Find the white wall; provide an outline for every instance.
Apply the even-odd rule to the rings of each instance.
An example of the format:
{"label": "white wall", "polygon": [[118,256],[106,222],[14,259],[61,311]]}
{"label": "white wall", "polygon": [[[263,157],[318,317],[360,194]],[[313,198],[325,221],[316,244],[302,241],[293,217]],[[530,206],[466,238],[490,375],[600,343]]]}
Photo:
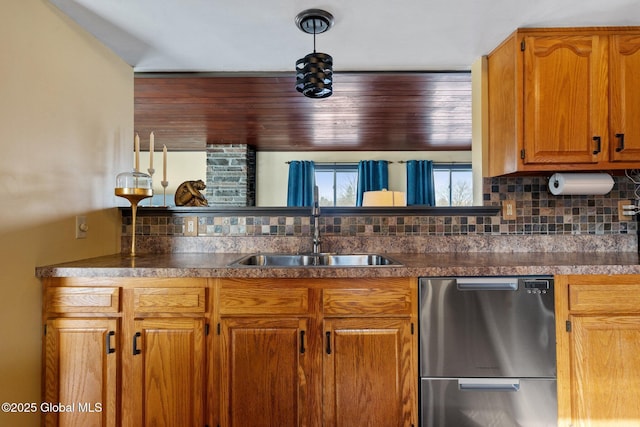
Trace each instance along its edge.
{"label": "white wall", "polygon": [[288,177],[288,166],[287,161],[296,160],[312,160],[318,162],[356,162],[360,160],[386,160],[394,162],[389,165],[389,190],[400,191],[406,191],[406,165],[398,161],[417,160],[433,160],[437,162],[471,162],[471,152],[461,152],[457,151],[445,152],[436,151],[430,152],[404,152],[382,151],[361,152],[357,151],[347,151],[345,152],[258,152],[256,160],[257,167],[256,200],[257,206],[286,206]]}
{"label": "white wall", "polygon": [[488,87],[486,58],[478,58],[473,64],[471,72],[472,76],[472,152],[474,205],[483,205],[483,192],[482,183],[484,174],[483,167],[483,156],[488,156],[488,152],[483,141],[488,140]]}
{"label": "white wall", "polygon": [[[0,402],[40,402],[42,321],[41,316],[41,283],[35,276],[35,266],[119,252],[120,217],[115,205],[120,203],[113,194],[116,173],[132,167],[131,155],[133,128],[133,70],[45,0],[1,0],[0,5],[0,142],[0,367]],[[13,414],[0,411],[0,426],[40,426],[40,414]],[[75,215],[88,215],[89,230],[87,240],[75,240]]]}
{"label": "white wall", "polygon": [[[173,206],[175,192],[178,186],[185,181],[190,180],[197,180],[201,179],[206,182],[206,152],[181,152],[171,151],[167,153],[167,177],[168,185],[166,189],[166,206]],[[163,176],[162,139],[155,136],[154,138],[155,144],[153,186],[154,194],[153,201],[154,205],[163,205],[163,188],[161,184]],[[140,170],[148,174],[149,162],[149,152],[140,152]],[[148,199],[140,203],[142,207],[147,204]],[[149,137],[140,135],[141,140]]]}

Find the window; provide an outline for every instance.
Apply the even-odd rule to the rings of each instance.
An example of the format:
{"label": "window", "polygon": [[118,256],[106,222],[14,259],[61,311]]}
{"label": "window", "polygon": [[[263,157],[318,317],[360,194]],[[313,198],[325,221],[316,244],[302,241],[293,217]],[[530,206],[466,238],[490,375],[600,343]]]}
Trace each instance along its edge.
{"label": "window", "polygon": [[[322,164],[316,163],[315,170],[315,175],[321,206],[356,206],[358,167],[356,163],[350,164]],[[452,164],[434,163],[434,182],[436,206],[471,206],[473,202],[472,171],[471,164]]]}
{"label": "window", "polygon": [[318,187],[320,206],[356,206],[356,200],[358,169],[357,164],[320,164],[316,163],[315,172],[316,184]]}
{"label": "window", "polygon": [[434,164],[434,186],[435,190],[436,206],[471,206],[473,202],[472,171],[471,164]]}

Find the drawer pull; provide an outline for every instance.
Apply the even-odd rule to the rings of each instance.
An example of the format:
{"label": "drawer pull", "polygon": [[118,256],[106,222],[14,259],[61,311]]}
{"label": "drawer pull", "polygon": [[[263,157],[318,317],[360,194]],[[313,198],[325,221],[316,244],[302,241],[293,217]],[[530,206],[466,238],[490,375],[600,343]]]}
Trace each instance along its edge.
{"label": "drawer pull", "polygon": [[596,148],[593,152],[594,155],[596,155],[600,153],[601,151],[601,137],[599,136],[594,136],[592,140],[596,142]]}
{"label": "drawer pull", "polygon": [[305,331],[303,330],[301,331],[300,332],[300,353],[303,354],[305,353],[305,344],[304,346]]}
{"label": "drawer pull", "polygon": [[493,391],[512,392],[516,392],[520,390],[520,385],[519,380],[507,379],[458,379],[458,388],[462,391]]}
{"label": "drawer pull", "polygon": [[105,342],[106,349],[106,353],[108,354],[115,353],[116,349],[111,346],[111,337],[115,336],[115,331],[109,331],[106,336]]}
{"label": "drawer pull", "polygon": [[326,352],[327,354],[331,354],[331,332],[329,331],[327,332],[326,333]]}
{"label": "drawer pull", "polygon": [[616,148],[616,152],[620,152],[624,150],[625,147],[624,142],[624,134],[620,133],[618,133],[614,135],[618,140],[618,147]]}
{"label": "drawer pull", "polygon": [[141,352],[140,348],[139,350],[137,345],[138,343],[138,338],[141,337],[141,333],[140,332],[136,332],[134,335],[133,340],[133,355],[137,355],[141,353]]}

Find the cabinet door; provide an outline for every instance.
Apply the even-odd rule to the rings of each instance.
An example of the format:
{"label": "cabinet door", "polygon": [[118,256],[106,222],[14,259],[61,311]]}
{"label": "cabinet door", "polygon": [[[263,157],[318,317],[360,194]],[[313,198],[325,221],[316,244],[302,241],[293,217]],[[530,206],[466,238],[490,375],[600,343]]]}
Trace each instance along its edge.
{"label": "cabinet door", "polygon": [[221,389],[221,427],[292,427],[305,425],[308,375],[306,358],[308,357],[307,338],[307,320],[295,318],[282,319],[226,318],[221,321],[222,342],[221,375],[222,382]]}
{"label": "cabinet door", "polygon": [[135,320],[134,324],[135,330],[128,356],[132,358],[133,378],[127,382],[134,389],[125,391],[127,400],[131,402],[131,414],[126,417],[126,423],[136,426],[173,427],[177,426],[200,427],[204,424],[205,357],[205,320],[200,318],[151,318]]}
{"label": "cabinet door", "polygon": [[117,319],[54,319],[47,321],[44,354],[44,373],[45,379],[44,402],[64,405],[65,412],[53,410],[43,413],[45,426],[74,427],[97,426],[101,427],[116,426],[117,400],[117,381],[118,359],[117,338],[119,334]]}
{"label": "cabinet door", "polygon": [[640,161],[640,34],[635,35],[615,35],[610,38],[610,110],[611,133],[610,137],[612,141],[610,153],[610,158],[614,161]]}
{"label": "cabinet door", "polygon": [[411,326],[410,320],[369,318],[325,319],[325,341],[323,371],[324,413],[324,426],[341,427],[410,426],[417,423],[414,407],[416,403],[412,396],[417,396],[413,389],[417,381],[417,377],[412,376],[412,364],[417,357],[413,352]]}
{"label": "cabinet door", "polygon": [[524,38],[524,164],[594,163],[599,161],[608,141],[608,124],[607,49],[607,38],[596,36],[529,36]]}
{"label": "cabinet door", "polygon": [[570,316],[572,328],[571,335],[571,384],[572,422],[574,426],[592,425],[595,421],[598,425],[637,425],[640,421],[640,355],[640,316],[610,315],[600,316]]}

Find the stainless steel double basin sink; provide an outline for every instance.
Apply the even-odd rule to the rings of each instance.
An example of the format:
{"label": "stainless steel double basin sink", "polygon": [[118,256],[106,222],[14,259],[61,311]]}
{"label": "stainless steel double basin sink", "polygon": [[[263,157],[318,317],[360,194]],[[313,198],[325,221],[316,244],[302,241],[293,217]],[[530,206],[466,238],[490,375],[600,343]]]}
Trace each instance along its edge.
{"label": "stainless steel double basin sink", "polygon": [[311,253],[307,254],[267,253],[259,253],[245,256],[231,263],[230,266],[237,267],[244,267],[248,266],[257,267],[351,267],[374,266],[400,266],[401,264],[391,258],[378,254],[345,254],[323,253],[315,254]]}

